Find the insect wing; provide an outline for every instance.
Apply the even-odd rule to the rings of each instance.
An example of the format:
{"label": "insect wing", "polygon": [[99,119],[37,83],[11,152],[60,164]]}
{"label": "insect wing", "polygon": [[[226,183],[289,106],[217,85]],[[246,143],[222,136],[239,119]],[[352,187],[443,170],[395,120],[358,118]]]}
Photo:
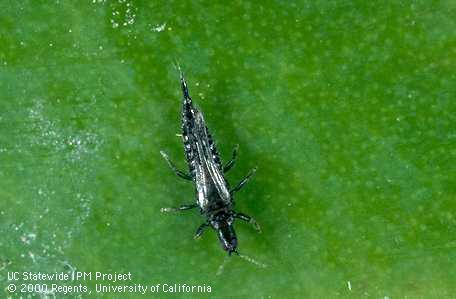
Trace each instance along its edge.
{"label": "insect wing", "polygon": [[195,168],[195,179],[198,201],[199,205],[204,211],[209,204],[209,200],[208,202],[210,191],[211,193],[212,182],[209,175],[205,168],[205,164],[198,163]]}
{"label": "insect wing", "polygon": [[208,140],[209,140],[205,123],[203,116],[200,112],[197,112],[195,116],[195,129],[197,141],[197,149],[200,161],[205,167],[209,175],[211,180],[217,191],[217,192],[223,201],[230,202],[230,195],[225,179],[221,173],[220,169],[214,159]]}

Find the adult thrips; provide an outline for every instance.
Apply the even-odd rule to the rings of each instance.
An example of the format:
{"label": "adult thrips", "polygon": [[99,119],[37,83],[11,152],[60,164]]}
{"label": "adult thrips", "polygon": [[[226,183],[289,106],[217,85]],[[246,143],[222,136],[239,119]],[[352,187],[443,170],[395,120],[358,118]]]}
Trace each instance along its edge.
{"label": "adult thrips", "polygon": [[183,73],[180,69],[180,82],[183,94],[182,123],[182,136],[186,160],[188,165],[189,173],[179,170],[164,151],[160,152],[163,157],[176,175],[186,180],[193,181],[196,193],[196,202],[189,204],[185,204],[175,208],[162,208],[161,212],[173,212],[199,208],[201,215],[205,217],[205,222],[200,225],[196,231],[194,238],[200,238],[206,228],[211,227],[216,231],[219,240],[224,250],[230,255],[234,252],[239,255],[237,249],[238,243],[233,224],[237,218],[253,225],[256,230],[260,231],[260,227],[253,218],[245,214],[234,211],[234,194],[240,190],[250,179],[256,171],[256,167],[232,189],[224,175],[234,166],[238,149],[238,145],[234,148],[231,159],[225,164],[222,163],[214,141],[207,127],[202,113],[193,105]]}

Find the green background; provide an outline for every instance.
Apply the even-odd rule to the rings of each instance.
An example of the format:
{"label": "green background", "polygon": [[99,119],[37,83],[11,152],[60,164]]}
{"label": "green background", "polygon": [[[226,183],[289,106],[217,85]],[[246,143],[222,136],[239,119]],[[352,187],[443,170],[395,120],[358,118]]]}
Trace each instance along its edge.
{"label": "green background", "polygon": [[[157,294],[147,297],[288,298],[451,298],[456,296],[456,79],[456,1],[231,1],[3,1],[0,5],[0,295],[7,298],[7,271],[71,271],[132,272],[133,282],[146,284],[169,283],[204,284],[212,286],[212,294]],[[260,167],[254,179],[237,196],[237,209],[255,217],[264,230],[260,235],[245,223],[236,223],[241,252],[270,265],[265,270],[233,257],[220,277],[215,274],[225,255],[211,230],[198,242],[191,237],[203,219],[193,210],[180,215],[162,215],[159,208],[193,202],[194,192],[191,184],[174,176],[158,152],[165,149],[180,168],[185,168],[181,139],[174,135],[180,131],[181,97],[174,60],[183,66],[193,98],[204,113],[225,162],[236,142],[240,144],[239,161],[227,177],[233,185],[255,166]],[[146,298],[139,295],[106,295],[102,298]]]}

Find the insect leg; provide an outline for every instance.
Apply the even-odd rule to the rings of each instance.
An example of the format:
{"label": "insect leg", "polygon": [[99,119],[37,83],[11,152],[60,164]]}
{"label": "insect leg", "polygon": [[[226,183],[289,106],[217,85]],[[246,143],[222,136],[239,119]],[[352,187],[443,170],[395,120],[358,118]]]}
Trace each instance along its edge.
{"label": "insect leg", "polygon": [[182,171],[178,170],[174,163],[170,160],[168,156],[164,151],[160,151],[161,154],[175,174],[180,177],[187,180],[192,180],[192,177]]}
{"label": "insect leg", "polygon": [[194,239],[199,239],[207,227],[209,227],[209,225],[206,221],[205,223],[201,224],[198,228],[194,236]]}
{"label": "insect leg", "polygon": [[257,169],[257,167],[255,167],[255,168],[251,170],[247,176],[234,188],[230,191],[230,194],[233,194],[241,189],[250,179],[255,173]]}
{"label": "insect leg", "polygon": [[251,217],[245,214],[241,213],[236,213],[235,212],[234,217],[240,219],[249,223],[252,224],[255,229],[259,232],[261,232],[261,229],[258,223]]}
{"label": "insect leg", "polygon": [[191,204],[181,205],[180,207],[174,208],[161,208],[160,211],[163,212],[175,212],[187,210],[192,209],[198,206],[196,203]]}
{"label": "insect leg", "polygon": [[223,169],[224,174],[225,173],[229,171],[234,165],[236,160],[237,153],[239,148],[239,144],[238,144],[234,147],[231,160],[228,162],[226,164]]}

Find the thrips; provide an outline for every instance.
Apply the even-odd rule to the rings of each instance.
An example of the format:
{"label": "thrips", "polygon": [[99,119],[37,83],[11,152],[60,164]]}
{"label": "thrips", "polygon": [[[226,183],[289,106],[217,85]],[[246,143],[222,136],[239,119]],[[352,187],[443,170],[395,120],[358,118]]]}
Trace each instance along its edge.
{"label": "thrips", "polygon": [[245,214],[234,211],[234,194],[242,188],[250,179],[256,171],[256,167],[232,189],[224,176],[235,164],[238,146],[234,148],[231,160],[223,165],[213,139],[207,127],[202,113],[193,105],[184,76],[180,70],[180,81],[183,94],[182,125],[182,136],[187,164],[189,169],[188,173],[178,170],[165,152],[161,151],[161,154],[176,175],[186,180],[193,181],[196,193],[196,201],[191,204],[186,204],[176,208],[162,208],[161,212],[173,212],[199,208],[200,213],[205,217],[206,221],[197,228],[195,235],[195,239],[200,237],[206,228],[211,227],[216,231],[219,240],[224,250],[230,255],[234,252],[239,255],[237,250],[238,242],[233,225],[236,219],[240,219],[253,225],[256,230],[260,231],[260,227],[253,218]]}

